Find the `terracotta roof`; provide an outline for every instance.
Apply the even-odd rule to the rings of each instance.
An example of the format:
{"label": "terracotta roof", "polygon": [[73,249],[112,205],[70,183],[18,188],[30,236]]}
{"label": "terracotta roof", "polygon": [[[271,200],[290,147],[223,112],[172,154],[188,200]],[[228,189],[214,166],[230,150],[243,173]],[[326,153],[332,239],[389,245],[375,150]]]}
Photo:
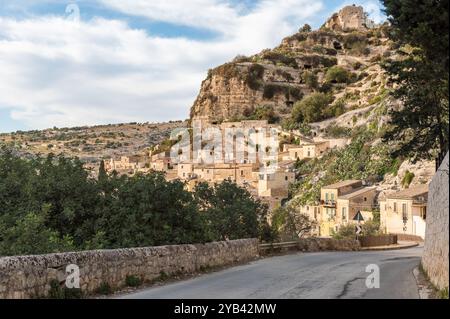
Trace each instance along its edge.
{"label": "terracotta roof", "polygon": [[324,189],[335,189],[339,188],[353,185],[359,183],[363,183],[359,180],[349,180],[345,181],[342,181],[338,183],[333,184],[322,187]]}
{"label": "terracotta roof", "polygon": [[417,196],[424,195],[428,193],[428,185],[419,185],[408,189],[401,191],[389,194],[386,195],[386,198],[391,199],[412,199]]}
{"label": "terracotta roof", "polygon": [[363,194],[367,193],[367,192],[376,190],[376,188],[374,187],[362,187],[364,188],[360,188],[350,193],[343,196],[339,196],[337,200],[341,199],[348,200],[362,195]]}

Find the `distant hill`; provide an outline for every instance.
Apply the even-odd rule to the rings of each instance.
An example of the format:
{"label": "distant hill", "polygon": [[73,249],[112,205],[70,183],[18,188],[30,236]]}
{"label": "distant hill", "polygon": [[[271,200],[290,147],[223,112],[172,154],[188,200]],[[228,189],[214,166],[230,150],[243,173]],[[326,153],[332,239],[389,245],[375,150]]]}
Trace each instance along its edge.
{"label": "distant hill", "polygon": [[96,164],[102,159],[117,156],[125,155],[142,154],[146,152],[148,148],[160,143],[168,138],[173,129],[187,126],[187,121],[176,121],[174,122],[153,124],[151,123],[135,123],[106,125],[89,127],[59,128],[48,129],[39,131],[38,130],[26,132],[22,131],[6,134],[0,134],[0,144],[8,145],[14,149],[22,156],[47,155],[45,154],[53,153],[57,155],[62,154],[72,157],[78,157],[83,161],[87,163]]}

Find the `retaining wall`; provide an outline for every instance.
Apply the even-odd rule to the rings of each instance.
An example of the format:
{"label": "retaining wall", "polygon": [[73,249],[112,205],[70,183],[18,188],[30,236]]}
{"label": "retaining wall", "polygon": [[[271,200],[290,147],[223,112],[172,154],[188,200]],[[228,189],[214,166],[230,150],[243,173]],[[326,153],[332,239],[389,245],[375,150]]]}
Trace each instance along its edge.
{"label": "retaining wall", "polygon": [[107,283],[114,289],[124,287],[127,276],[135,276],[146,282],[150,282],[160,277],[163,272],[165,275],[194,273],[210,267],[219,267],[252,260],[259,256],[259,243],[257,239],[240,240],[193,245],[184,245],[112,250],[91,251],[30,256],[6,257],[0,258],[0,298],[13,298],[17,299],[43,297],[48,296],[51,281],[56,279],[63,285],[66,279],[66,266],[73,264],[80,268],[80,288],[84,294],[94,293],[102,284]]}
{"label": "retaining wall", "polygon": [[426,233],[422,263],[423,266],[433,284],[440,289],[449,288],[449,155],[447,154],[441,166],[431,182],[429,189],[426,225]]}

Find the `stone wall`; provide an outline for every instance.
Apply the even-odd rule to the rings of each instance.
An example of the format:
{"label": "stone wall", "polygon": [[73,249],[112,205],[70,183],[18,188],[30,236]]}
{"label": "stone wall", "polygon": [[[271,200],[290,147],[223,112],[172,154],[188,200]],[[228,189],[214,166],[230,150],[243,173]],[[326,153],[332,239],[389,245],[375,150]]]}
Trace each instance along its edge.
{"label": "stone wall", "polygon": [[382,246],[395,245],[398,243],[398,239],[397,235],[389,234],[385,235],[364,236],[360,237],[359,240],[361,247],[371,247]]}
{"label": "stone wall", "polygon": [[5,257],[0,259],[0,298],[31,298],[47,296],[50,289],[50,282],[55,279],[64,284],[66,276],[65,272],[67,265],[74,264],[80,268],[80,286],[83,293],[89,294],[94,292],[104,283],[108,283],[113,289],[123,287],[127,276],[135,276],[146,282],[150,282],[160,277],[162,273],[167,275],[180,274],[190,274],[209,267],[218,267],[253,260],[259,256],[259,243],[257,239],[246,239],[233,241],[191,245],[165,246],[157,247],[79,252],[31,256]]}
{"label": "stone wall", "polygon": [[339,240],[331,238],[304,238],[292,243],[288,245],[268,244],[261,245],[261,255],[269,255],[273,253],[277,253],[285,251],[296,251],[309,252],[332,251],[356,251],[360,250],[360,245],[359,241],[355,240]]}
{"label": "stone wall", "polygon": [[428,199],[427,224],[424,251],[422,262],[424,268],[432,282],[437,288],[442,289],[449,287],[449,155],[447,154],[446,158],[433,179],[430,185]]}

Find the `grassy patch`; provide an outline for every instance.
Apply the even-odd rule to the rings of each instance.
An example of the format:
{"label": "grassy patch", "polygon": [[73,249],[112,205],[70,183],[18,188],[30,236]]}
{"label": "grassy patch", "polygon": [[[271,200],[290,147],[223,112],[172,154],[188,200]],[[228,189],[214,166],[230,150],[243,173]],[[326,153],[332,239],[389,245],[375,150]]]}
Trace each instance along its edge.
{"label": "grassy patch", "polygon": [[128,277],[127,275],[125,282],[128,287],[137,287],[141,285],[142,284],[142,280],[138,277],[133,275],[129,275]]}

